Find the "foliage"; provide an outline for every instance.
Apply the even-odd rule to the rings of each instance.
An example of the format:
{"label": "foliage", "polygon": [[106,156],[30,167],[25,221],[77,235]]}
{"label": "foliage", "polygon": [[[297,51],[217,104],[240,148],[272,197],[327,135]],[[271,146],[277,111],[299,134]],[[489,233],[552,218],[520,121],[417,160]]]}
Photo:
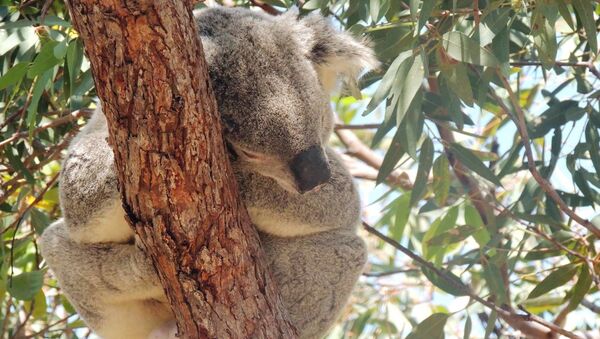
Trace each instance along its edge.
{"label": "foliage", "polygon": [[[365,99],[342,96],[331,102],[342,122],[332,143],[342,151],[348,146],[348,128],[358,129],[353,136],[372,147],[368,154],[349,149],[348,154],[360,160],[351,172],[358,178],[365,205],[364,220],[380,233],[365,235],[370,245],[370,263],[344,315],[329,337],[408,337],[413,338],[506,336],[520,331],[533,320],[510,321],[502,311],[554,321],[568,331],[598,330],[593,301],[598,298],[598,255],[595,245],[599,233],[591,220],[600,201],[599,90],[595,89],[600,77],[596,61],[600,6],[591,0],[480,1],[447,0],[269,0],[259,5],[279,12],[298,4],[302,12],[319,11],[350,32],[368,37],[383,65],[358,82]],[[70,139],[83,124],[95,97],[92,77],[77,33],[71,28],[64,4],[60,1],[41,2],[0,0],[0,157],[0,292],[0,336],[82,337],[89,334],[52,278],[37,250],[36,239],[52,220],[58,219],[58,162]],[[258,1],[223,1],[223,5],[257,6]]]}

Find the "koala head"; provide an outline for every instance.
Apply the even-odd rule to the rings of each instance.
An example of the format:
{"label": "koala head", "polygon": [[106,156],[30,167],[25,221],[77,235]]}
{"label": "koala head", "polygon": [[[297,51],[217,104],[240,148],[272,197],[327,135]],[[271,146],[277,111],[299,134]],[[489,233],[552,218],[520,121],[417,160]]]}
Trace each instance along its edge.
{"label": "koala head", "polygon": [[221,115],[226,139],[232,155],[234,167],[249,170],[274,179],[287,191],[303,193],[307,192],[326,182],[331,175],[324,149],[333,127],[333,117],[329,102],[329,96],[339,77],[356,77],[362,69],[375,66],[376,62],[371,50],[347,34],[336,32],[322,16],[312,15],[300,19],[296,10],[277,17],[244,9],[214,8],[199,11],[195,13],[213,88]]}

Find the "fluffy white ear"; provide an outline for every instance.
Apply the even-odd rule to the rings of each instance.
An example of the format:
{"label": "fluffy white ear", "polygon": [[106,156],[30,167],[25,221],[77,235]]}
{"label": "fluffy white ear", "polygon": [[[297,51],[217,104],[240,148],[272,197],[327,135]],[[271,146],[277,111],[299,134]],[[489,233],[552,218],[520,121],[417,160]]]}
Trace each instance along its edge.
{"label": "fluffy white ear", "polygon": [[[304,29],[302,40],[306,47],[307,57],[314,63],[321,82],[325,90],[329,92],[334,90],[339,80],[343,79],[353,84],[361,72],[361,71],[375,69],[379,64],[373,52],[366,40],[359,40],[346,33],[335,30],[329,21],[318,13],[314,12],[301,19],[298,22]],[[293,11],[286,16],[287,21],[292,16],[297,16],[297,11]]]}

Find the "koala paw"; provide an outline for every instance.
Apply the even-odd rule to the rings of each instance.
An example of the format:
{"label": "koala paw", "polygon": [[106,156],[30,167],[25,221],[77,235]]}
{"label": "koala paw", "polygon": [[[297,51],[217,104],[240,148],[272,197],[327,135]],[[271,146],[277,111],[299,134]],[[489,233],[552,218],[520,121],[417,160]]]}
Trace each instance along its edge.
{"label": "koala paw", "polygon": [[162,287],[156,271],[153,264],[151,258],[146,255],[143,250],[139,249],[134,245],[132,245],[132,251],[133,249],[135,267],[138,271],[137,273],[146,281],[153,286],[160,287],[162,292]]}
{"label": "koala paw", "polygon": [[157,328],[151,332],[148,338],[149,339],[178,339],[177,332],[177,326],[175,321],[168,321]]}

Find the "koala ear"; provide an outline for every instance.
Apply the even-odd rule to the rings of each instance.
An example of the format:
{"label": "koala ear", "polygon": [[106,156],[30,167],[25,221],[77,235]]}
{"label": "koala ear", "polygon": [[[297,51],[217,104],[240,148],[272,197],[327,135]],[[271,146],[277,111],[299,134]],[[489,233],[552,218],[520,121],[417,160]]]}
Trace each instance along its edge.
{"label": "koala ear", "polygon": [[338,83],[338,80],[342,79],[350,83],[354,83],[361,71],[375,69],[379,64],[375,56],[373,51],[365,39],[359,40],[344,32],[340,32],[334,29],[329,21],[318,13],[314,12],[299,20],[298,22],[303,28],[303,42],[307,48],[306,52],[307,56],[314,64],[324,89],[329,92],[333,91]]}

